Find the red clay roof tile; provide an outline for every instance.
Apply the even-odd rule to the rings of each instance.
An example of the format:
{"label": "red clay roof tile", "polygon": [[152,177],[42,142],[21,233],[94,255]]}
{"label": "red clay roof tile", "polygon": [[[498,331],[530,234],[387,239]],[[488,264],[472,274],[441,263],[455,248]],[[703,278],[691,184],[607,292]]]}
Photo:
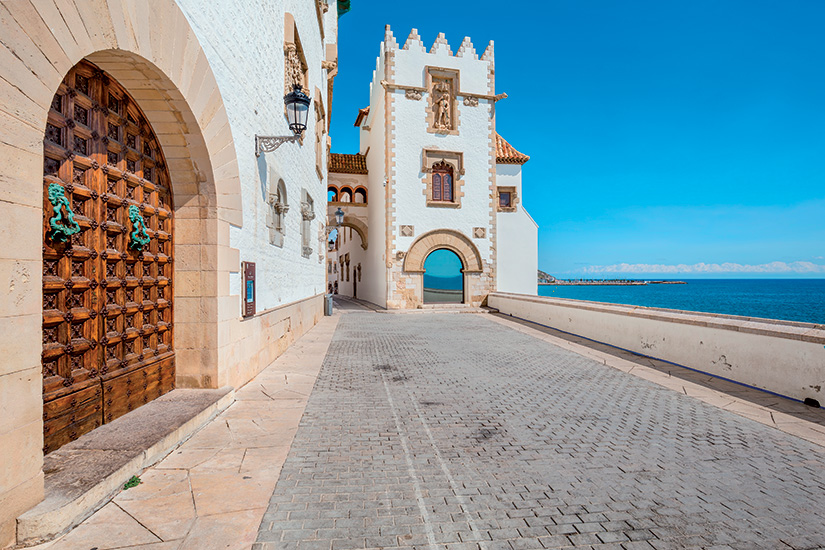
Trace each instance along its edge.
{"label": "red clay roof tile", "polygon": [[497,163],[508,164],[525,164],[530,158],[530,157],[518,151],[496,132],[496,157]]}
{"label": "red clay roof tile", "polygon": [[348,154],[330,153],[329,164],[329,172],[359,174],[368,174],[365,155],[359,154]]}

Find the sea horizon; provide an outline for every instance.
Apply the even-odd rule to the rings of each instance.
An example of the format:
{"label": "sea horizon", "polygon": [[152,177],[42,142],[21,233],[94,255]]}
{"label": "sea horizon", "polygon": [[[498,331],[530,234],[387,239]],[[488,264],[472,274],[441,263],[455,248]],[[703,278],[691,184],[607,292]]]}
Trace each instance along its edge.
{"label": "sea horizon", "polygon": [[538,285],[538,295],[635,306],[654,307],[708,313],[725,314],[768,319],[821,324],[825,323],[825,278],[684,278],[674,277],[636,280],[685,281],[686,285]]}

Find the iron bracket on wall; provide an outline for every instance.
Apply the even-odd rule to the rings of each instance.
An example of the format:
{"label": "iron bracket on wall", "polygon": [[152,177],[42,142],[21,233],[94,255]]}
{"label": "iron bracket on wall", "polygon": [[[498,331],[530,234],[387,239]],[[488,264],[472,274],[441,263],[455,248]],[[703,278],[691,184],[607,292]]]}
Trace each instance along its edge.
{"label": "iron bracket on wall", "polygon": [[256,157],[260,157],[261,153],[271,152],[275,150],[284,143],[297,141],[301,138],[301,134],[289,136],[262,136],[255,134],[256,148]]}

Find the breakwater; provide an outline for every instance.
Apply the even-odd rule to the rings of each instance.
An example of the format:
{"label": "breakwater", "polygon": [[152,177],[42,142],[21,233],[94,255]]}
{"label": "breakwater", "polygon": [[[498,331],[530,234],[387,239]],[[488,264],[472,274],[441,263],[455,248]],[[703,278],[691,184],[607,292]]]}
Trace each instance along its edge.
{"label": "breakwater", "polygon": [[684,281],[675,281],[655,280],[651,281],[641,280],[556,280],[552,282],[539,282],[538,285],[553,286],[642,286],[652,284],[688,284]]}

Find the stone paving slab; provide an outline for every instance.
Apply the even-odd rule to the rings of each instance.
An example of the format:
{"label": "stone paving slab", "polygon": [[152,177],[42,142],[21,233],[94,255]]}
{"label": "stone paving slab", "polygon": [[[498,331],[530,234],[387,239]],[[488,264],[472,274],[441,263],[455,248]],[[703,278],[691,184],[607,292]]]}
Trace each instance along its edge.
{"label": "stone paving slab", "polygon": [[67,444],[46,456],[43,465],[46,498],[39,504],[19,517],[17,521],[17,538],[25,545],[52,539],[77,525],[110,500],[130,477],[157,462],[177,446],[179,442],[198,430],[230,405],[234,398],[232,388],[215,389],[177,389],[158,398],[132,412],[98,428]]}
{"label": "stone paving slab", "polygon": [[[535,548],[664,549],[668,548],[805,549],[825,547],[825,508],[820,501],[825,485],[825,449],[806,440],[659,384],[667,376],[655,371],[636,376],[495,321],[491,315],[380,315],[352,312],[341,319],[262,522],[255,550],[418,548],[446,550],[517,550]],[[731,399],[705,389],[712,399]]]}
{"label": "stone paving slab", "polygon": [[133,550],[248,550],[255,541],[259,526],[336,326],[339,316],[324,318],[248,384],[235,392],[235,402],[215,419],[155,466],[142,473],[140,486],[121,492],[110,502],[61,539],[34,548],[41,550],[102,550],[126,548]]}

